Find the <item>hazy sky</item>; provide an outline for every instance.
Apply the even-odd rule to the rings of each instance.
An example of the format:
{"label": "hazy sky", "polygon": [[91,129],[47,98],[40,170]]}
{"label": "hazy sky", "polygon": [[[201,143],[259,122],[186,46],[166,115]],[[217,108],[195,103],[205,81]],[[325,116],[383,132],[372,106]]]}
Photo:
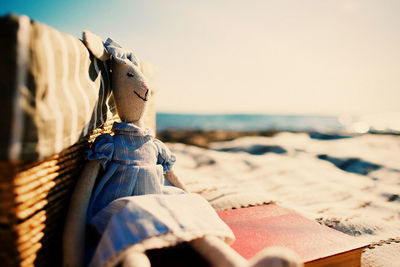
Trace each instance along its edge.
{"label": "hazy sky", "polygon": [[13,1],[2,2],[1,13],[14,12],[26,15],[80,38],[82,29],[88,29],[104,38],[111,37],[124,46],[133,49],[140,58],[157,66],[157,108],[161,111],[194,112],[226,112],[297,113],[358,113],[400,111],[400,1],[336,0],[276,1],[260,0],[213,0],[123,1]]}

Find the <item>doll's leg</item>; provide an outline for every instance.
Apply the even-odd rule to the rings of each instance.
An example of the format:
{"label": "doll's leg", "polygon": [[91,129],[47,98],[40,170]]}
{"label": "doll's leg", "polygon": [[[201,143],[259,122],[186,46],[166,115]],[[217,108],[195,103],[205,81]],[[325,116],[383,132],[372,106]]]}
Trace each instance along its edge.
{"label": "doll's leg", "polygon": [[220,267],[299,267],[303,265],[297,255],[293,252],[285,248],[269,248],[262,251],[249,261],[248,261],[241,256],[228,245],[218,238],[213,236],[206,236],[191,242],[192,247],[202,256],[210,262],[213,266]]}
{"label": "doll's leg", "polygon": [[121,263],[122,263],[122,267],[151,267],[150,262],[147,256],[143,251],[134,249],[135,248],[130,248],[132,249],[128,249],[124,252],[124,256]]}
{"label": "doll's leg", "polygon": [[214,236],[207,236],[191,241],[191,245],[199,254],[210,262],[213,266],[220,267],[238,267],[247,266],[248,264],[247,260],[245,259],[220,239]]}
{"label": "doll's leg", "polygon": [[300,267],[304,265],[298,255],[292,251],[284,247],[270,247],[263,250],[253,257],[249,262],[249,266],[254,267],[266,267],[264,266],[273,267]]}

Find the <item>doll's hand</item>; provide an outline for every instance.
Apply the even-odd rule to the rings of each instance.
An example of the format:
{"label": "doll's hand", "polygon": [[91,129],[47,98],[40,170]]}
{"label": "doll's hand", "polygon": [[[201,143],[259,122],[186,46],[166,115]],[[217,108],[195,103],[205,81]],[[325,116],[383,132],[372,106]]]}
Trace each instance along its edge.
{"label": "doll's hand", "polygon": [[173,170],[169,170],[171,171],[167,171],[164,176],[171,184],[189,193],[189,191],[186,187],[184,183],[180,180],[178,176],[176,176]]}

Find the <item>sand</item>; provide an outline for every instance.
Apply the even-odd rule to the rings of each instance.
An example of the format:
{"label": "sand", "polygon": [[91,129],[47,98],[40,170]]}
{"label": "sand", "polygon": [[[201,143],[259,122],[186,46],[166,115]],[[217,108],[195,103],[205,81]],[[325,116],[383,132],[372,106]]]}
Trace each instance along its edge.
{"label": "sand", "polygon": [[243,137],[230,141],[210,143],[210,149],[175,143],[167,144],[177,156],[176,172],[183,180],[191,191],[201,194],[218,210],[234,208],[271,202],[275,202],[320,223],[356,237],[361,241],[375,244],[363,253],[361,266],[400,266],[400,136],[388,135],[375,135],[369,134],[347,138],[338,136],[322,136],[303,133],[289,133],[283,132],[271,137]]}

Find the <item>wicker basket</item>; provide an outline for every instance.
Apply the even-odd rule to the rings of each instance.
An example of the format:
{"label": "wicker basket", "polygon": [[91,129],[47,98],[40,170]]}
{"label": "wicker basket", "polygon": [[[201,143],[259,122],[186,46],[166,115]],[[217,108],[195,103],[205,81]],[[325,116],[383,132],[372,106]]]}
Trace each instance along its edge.
{"label": "wicker basket", "polygon": [[[0,33],[6,38],[0,44],[0,84],[3,96],[0,100],[0,125],[2,129],[0,136],[0,262],[1,266],[59,266],[61,262],[61,239],[70,196],[84,163],[86,151],[92,142],[99,134],[111,132],[112,123],[118,120],[110,90],[107,63],[97,62],[80,40],[57,31],[47,26],[30,20],[26,17],[7,16],[0,19]],[[144,119],[148,127],[155,128],[155,112],[151,102]],[[65,72],[56,68],[76,68],[69,71],[70,76],[61,77]],[[84,110],[90,110],[94,113],[83,117]],[[71,102],[75,108],[76,116],[72,116]],[[49,64],[53,58],[57,58],[57,65]],[[41,47],[50,46],[45,52]],[[55,101],[49,103],[49,96]],[[52,112],[60,114],[55,118]],[[55,125],[61,120],[63,125]],[[56,74],[52,79],[50,73]]]}
{"label": "wicker basket", "polygon": [[99,134],[111,132],[112,123],[119,118],[115,117],[105,123],[103,127],[96,129],[93,133],[82,139],[76,144],[43,161],[32,164],[1,163],[1,184],[0,231],[2,238],[0,245],[0,261],[8,266],[59,266],[61,261],[61,237],[70,195],[84,163],[85,152],[91,143]]}

